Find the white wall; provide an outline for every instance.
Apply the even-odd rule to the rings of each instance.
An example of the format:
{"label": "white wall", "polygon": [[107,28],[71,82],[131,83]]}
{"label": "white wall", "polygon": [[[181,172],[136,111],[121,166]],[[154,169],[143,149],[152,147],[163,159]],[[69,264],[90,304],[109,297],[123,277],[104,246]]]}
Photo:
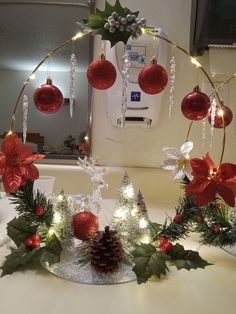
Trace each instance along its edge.
{"label": "white wall", "polygon": [[[175,99],[175,105],[171,119],[168,119],[168,86],[165,91],[161,107],[159,119],[156,127],[146,130],[135,128],[129,128],[122,130],[112,127],[108,117],[106,99],[104,91],[93,90],[93,119],[92,148],[93,156],[100,158],[99,162],[104,165],[121,166],[156,167],[160,165],[164,158],[162,148],[166,146],[174,146],[178,147],[184,142],[189,124],[189,120],[185,119],[181,113],[180,106],[183,97],[191,91],[196,83],[200,84],[207,79],[191,65],[188,58],[176,50],[177,68],[176,72]],[[142,1],[120,0],[121,4],[135,11],[140,10],[139,16],[147,18],[148,24],[163,28],[169,38],[187,49],[189,44],[190,18],[191,4],[191,0],[150,0]],[[205,146],[202,150],[202,123],[198,122],[194,124],[190,139],[194,141],[195,147],[191,156],[201,156],[209,151],[216,161],[220,158],[220,153],[222,138],[222,131],[216,129],[214,133],[214,140],[213,147],[210,149],[210,128],[207,121],[207,137]],[[236,151],[233,147],[236,139],[235,125],[234,121],[227,129],[227,143],[224,160],[234,162],[236,158]],[[229,83],[230,89],[227,106],[228,104],[234,112],[235,109],[236,91],[236,81]],[[98,35],[96,36],[95,43],[94,59],[98,58],[99,50],[101,43]],[[198,60],[208,68],[208,54]],[[104,10],[104,0],[98,0],[96,5],[99,9]],[[224,77],[214,77],[216,81],[224,79]],[[121,85],[116,87],[121,89]],[[116,106],[120,104],[114,103]]]}
{"label": "white wall", "polygon": [[[75,80],[75,99],[74,114],[72,120],[70,117],[69,110],[69,106],[63,106],[60,111],[54,114],[46,114],[39,111],[33,104],[33,93],[38,86],[44,84],[48,73],[39,71],[35,79],[31,81],[24,93],[28,96],[30,106],[29,109],[28,130],[31,132],[38,132],[45,137],[45,144],[56,145],[62,145],[65,138],[70,134],[72,135],[77,139],[80,132],[87,130],[88,114],[88,85],[86,76],[86,72],[77,72]],[[4,70],[0,70],[0,104],[1,108],[0,125],[0,134],[1,134],[9,130],[11,114],[18,94],[25,80],[28,76],[29,72],[24,71]],[[70,83],[69,72],[69,68],[67,72],[51,72],[51,77],[53,81],[53,84],[59,88],[65,98],[69,98]],[[18,111],[15,129],[16,132],[22,132],[22,107],[20,103],[20,107]]]}

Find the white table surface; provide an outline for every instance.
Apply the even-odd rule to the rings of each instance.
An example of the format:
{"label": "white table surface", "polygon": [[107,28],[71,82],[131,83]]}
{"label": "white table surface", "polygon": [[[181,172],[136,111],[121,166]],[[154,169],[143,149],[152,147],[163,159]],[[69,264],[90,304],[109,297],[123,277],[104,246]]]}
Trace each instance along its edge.
{"label": "white table surface", "polygon": [[[122,314],[172,314],[193,314],[197,313],[208,314],[236,314],[236,258],[218,248],[210,247],[200,247],[199,251],[202,257],[215,264],[204,269],[188,271],[184,270],[178,271],[172,267],[169,274],[161,279],[152,280],[145,284],[139,285],[135,282],[113,285],[96,286],[76,283],[60,279],[40,268],[17,272],[0,279],[0,314],[88,314]],[[151,219],[162,222],[165,216],[165,212],[170,213],[169,206],[147,202]],[[186,248],[198,249],[199,245],[196,236],[183,242]],[[8,245],[2,245],[0,249],[0,265],[9,251]],[[113,208],[114,200],[104,200],[106,210]],[[8,201],[0,200],[0,213]]]}

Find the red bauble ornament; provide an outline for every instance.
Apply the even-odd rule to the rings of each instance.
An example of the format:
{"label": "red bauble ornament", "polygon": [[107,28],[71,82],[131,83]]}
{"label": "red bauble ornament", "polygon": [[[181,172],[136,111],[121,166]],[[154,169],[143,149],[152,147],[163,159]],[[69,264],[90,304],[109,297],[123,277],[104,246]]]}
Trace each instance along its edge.
{"label": "red bauble ornament", "polygon": [[56,86],[52,85],[52,81],[49,77],[44,85],[42,85],[37,88],[34,93],[34,101],[35,105],[41,112],[48,113],[54,113],[56,112],[62,107],[63,103],[63,96],[61,92]]}
{"label": "red bauble ornament", "polygon": [[79,239],[82,240],[93,236],[98,230],[99,226],[97,217],[92,213],[88,211],[84,211],[77,214],[73,216],[72,222],[72,226],[74,231],[74,236]]}
{"label": "red bauble ornament", "polygon": [[43,216],[45,212],[45,209],[42,207],[37,207],[35,210],[35,215],[37,215],[39,217]]}
{"label": "red bauble ornament", "polygon": [[[214,120],[213,127],[218,128],[223,128],[225,124],[225,127],[229,125],[231,122],[233,118],[233,114],[230,108],[226,106],[222,105],[223,106],[217,106],[216,109],[215,116]],[[211,125],[211,109],[208,114],[208,121]]]}
{"label": "red bauble ornament", "polygon": [[167,84],[168,80],[168,76],[166,71],[161,65],[157,64],[155,59],[153,59],[151,64],[144,67],[140,72],[138,78],[138,82],[140,87],[145,93],[150,94],[155,94],[159,93],[164,90]]}
{"label": "red bauble ornament", "polygon": [[198,86],[196,86],[193,92],[192,92],[185,96],[183,100],[181,105],[181,109],[183,114],[187,119],[194,120],[200,120],[207,116],[210,106],[210,101],[209,97],[205,94],[201,92]]}
{"label": "red bauble ornament", "polygon": [[104,55],[102,55],[100,60],[96,60],[91,63],[90,64],[87,71],[87,77],[89,82],[92,86],[93,87],[97,89],[104,90],[110,88],[114,83],[116,79],[116,70],[112,63],[107,60],[106,60]]}
{"label": "red bauble ornament", "polygon": [[183,222],[183,216],[180,214],[176,214],[174,218],[174,222],[179,223]]}

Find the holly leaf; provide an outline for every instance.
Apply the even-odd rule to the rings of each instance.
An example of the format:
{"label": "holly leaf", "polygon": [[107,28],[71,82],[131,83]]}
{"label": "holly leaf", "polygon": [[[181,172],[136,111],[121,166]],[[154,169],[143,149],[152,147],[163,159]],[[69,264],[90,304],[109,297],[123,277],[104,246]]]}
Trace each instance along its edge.
{"label": "holly leaf", "polygon": [[189,270],[191,269],[204,268],[207,266],[212,265],[205,260],[201,258],[198,252],[190,250],[185,250],[183,246],[177,243],[173,247],[168,253],[171,258],[171,262],[176,266],[178,270],[183,269]]}
{"label": "holly leaf", "polygon": [[157,240],[159,232],[161,231],[161,226],[163,225],[153,222],[151,222],[149,226],[150,232],[151,232],[151,236],[155,242],[156,239]]}
{"label": "holly leaf", "polygon": [[160,279],[161,275],[165,275],[168,270],[168,268],[166,264],[167,260],[169,260],[168,256],[163,253],[157,251],[155,247],[153,245],[149,244],[140,244],[132,253],[133,257],[134,255],[134,261],[135,265],[132,270],[136,273],[138,284],[144,283],[153,275],[157,276]]}
{"label": "holly leaf", "polygon": [[5,257],[6,259],[4,263],[0,269],[2,269],[1,277],[2,277],[8,274],[11,274],[19,268],[19,266],[25,266],[25,265],[33,262],[37,262],[39,261],[44,249],[42,248],[32,250],[28,251],[22,250],[21,248],[17,249],[11,249],[11,254]]}
{"label": "holly leaf", "polygon": [[46,240],[46,254],[45,258],[46,260],[50,265],[56,263],[60,261],[60,257],[62,250],[61,244],[59,240],[55,234],[54,233],[51,237]]}
{"label": "holly leaf", "polygon": [[96,13],[95,15],[91,15],[89,18],[88,26],[93,29],[98,31],[96,33],[101,35],[103,40],[109,40],[111,43],[111,47],[113,47],[116,43],[120,41],[124,42],[125,45],[131,35],[131,33],[126,31],[122,32],[118,30],[113,34],[110,33],[109,30],[105,29],[104,26],[107,21],[108,17],[114,12],[116,12],[119,16],[126,17],[127,14],[135,15],[137,17],[140,11],[132,12],[127,8],[126,7],[122,7],[119,1],[117,0],[114,6],[110,5],[106,0],[105,5],[105,10],[103,11],[96,9]]}
{"label": "holly leaf", "polygon": [[37,230],[38,225],[32,225],[32,222],[25,219],[19,218],[14,218],[14,219],[10,221],[7,225],[7,233],[9,237],[13,240],[17,247],[18,247],[28,238],[33,234],[35,234]]}

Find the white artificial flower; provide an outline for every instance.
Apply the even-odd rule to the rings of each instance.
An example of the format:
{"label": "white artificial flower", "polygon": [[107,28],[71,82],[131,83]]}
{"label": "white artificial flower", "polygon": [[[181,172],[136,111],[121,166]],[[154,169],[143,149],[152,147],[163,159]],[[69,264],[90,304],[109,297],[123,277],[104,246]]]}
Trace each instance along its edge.
{"label": "white artificial flower", "polygon": [[186,142],[181,146],[179,150],[175,148],[169,147],[167,147],[163,148],[163,150],[168,158],[168,159],[163,162],[162,168],[167,170],[172,171],[173,179],[174,180],[178,181],[182,180],[186,175],[191,182],[192,179],[190,162],[189,161],[189,152],[192,150],[193,146],[193,142],[189,141],[187,142]]}

